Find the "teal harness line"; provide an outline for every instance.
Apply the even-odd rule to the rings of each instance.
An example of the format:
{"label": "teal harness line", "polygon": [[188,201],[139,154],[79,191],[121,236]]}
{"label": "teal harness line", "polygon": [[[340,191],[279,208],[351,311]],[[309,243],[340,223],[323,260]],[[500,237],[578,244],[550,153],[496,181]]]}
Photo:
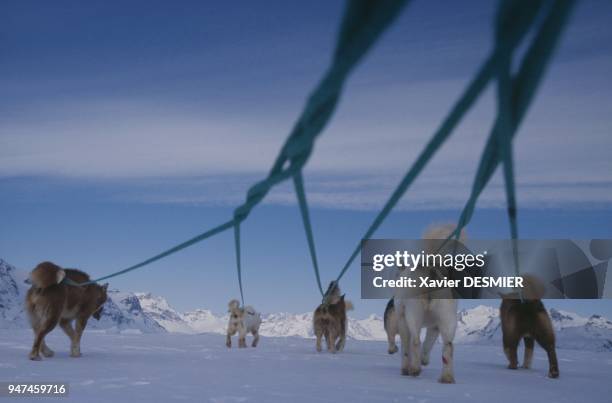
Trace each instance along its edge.
{"label": "teal harness line", "polygon": [[317,284],[322,297],[324,295],[320,275],[313,233],[309,215],[309,211],[306,199],[306,195],[304,189],[303,180],[301,172],[299,172],[294,175],[294,185],[306,234],[307,241]]}
{"label": "teal harness line", "polygon": [[[497,80],[497,114],[481,156],[469,197],[460,215],[456,229],[449,237],[458,238],[461,231],[470,221],[478,199],[498,166],[502,162],[508,216],[515,260],[515,270],[519,273],[517,244],[518,232],[512,141],[535,94],[574,4],[574,0],[501,0],[495,25],[494,47],[415,161],[411,166],[361,238],[371,238],[418,176],[493,80]],[[244,305],[241,253],[240,226],[248,217],[253,208],[263,200],[272,187],[288,179],[293,181],[318,289],[324,295],[302,172],[313,151],[315,142],[332,117],[340,99],[346,80],[368,51],[398,16],[406,4],[406,0],[355,0],[347,2],[331,63],[319,83],[310,94],[301,113],[280,150],[267,176],[249,188],[244,202],[234,210],[232,219],[133,266],[87,282],[73,285],[86,285],[121,275],[145,266],[229,229],[233,227],[238,283],[243,307]],[[535,30],[515,76],[511,71],[514,52],[530,30]],[[335,279],[337,285],[360,252],[359,242]]]}
{"label": "teal harness line", "polygon": [[127,268],[96,279],[81,283],[77,283],[67,278],[63,280],[70,285],[82,286],[99,282],[110,278],[115,277],[140,268],[152,263],[186,248],[233,227],[233,221],[228,221],[188,240],[173,247],[150,258]]}
{"label": "teal harness line", "polygon": [[335,110],[346,79],[381,35],[400,13],[407,2],[406,0],[383,0],[374,2],[367,0],[352,0],[347,3],[331,64],[322,79],[310,95],[302,112],[277,157],[267,177],[249,188],[245,202],[234,210],[233,219],[137,264],[91,281],[73,285],[85,285],[121,275],[145,266],[228,229],[234,228],[238,278],[243,306],[244,302],[242,288],[242,273],[240,259],[240,245],[239,226],[248,216],[253,208],[260,203],[272,187],[300,172],[308,160],[312,152],[315,140],[327,124]]}
{"label": "teal harness line", "polygon": [[235,223],[234,228],[235,249],[236,257],[237,270],[238,280],[242,306],[244,306],[244,296],[242,282],[241,254],[240,241],[240,223]]}
{"label": "teal harness line", "polygon": [[[369,239],[378,228],[435,153],[446,140],[460,121],[489,83],[507,64],[508,51],[515,49],[533,24],[545,5],[543,1],[503,0],[500,5],[494,49],[445,119],[371,224],[361,239]],[[513,81],[513,107],[509,122],[510,128],[505,136],[513,137],[531,101],[546,65],[551,55],[573,5],[574,0],[556,0],[549,8],[548,16],[541,25],[538,33],[531,43],[516,77]],[[460,216],[457,228],[447,239],[453,238],[458,239],[460,233],[471,217],[478,197],[490,179],[499,161],[495,146],[497,137],[499,116],[483,152],[470,197]],[[335,281],[341,279],[359,253],[361,244],[357,244]],[[514,241],[517,235],[515,205],[513,210],[509,210],[511,225],[514,229],[512,235]],[[512,176],[505,184],[513,201],[515,184]],[[501,144],[511,155],[510,141]],[[502,114],[509,113],[505,109]]]}

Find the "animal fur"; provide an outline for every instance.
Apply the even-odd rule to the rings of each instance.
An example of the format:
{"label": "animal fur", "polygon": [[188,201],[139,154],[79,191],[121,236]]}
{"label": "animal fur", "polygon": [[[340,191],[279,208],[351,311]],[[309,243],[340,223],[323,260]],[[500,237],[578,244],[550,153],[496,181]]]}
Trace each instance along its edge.
{"label": "animal fur", "polygon": [[231,336],[237,333],[239,334],[239,348],[246,348],[246,335],[250,332],[253,336],[252,347],[256,347],[259,340],[259,328],[262,322],[260,314],[256,312],[252,306],[248,306],[241,308],[238,300],[232,299],[228,305],[230,316],[227,331],[226,344],[227,348],[231,348]]}
{"label": "animal fur", "polygon": [[[108,284],[102,285],[92,284],[81,287],[64,284],[62,281],[65,277],[77,283],[89,281],[89,276],[84,272],[74,269],[63,269],[50,262],[43,262],[32,271],[30,277],[32,284],[26,295],[26,308],[35,337],[29,357],[32,360],[41,360],[40,353],[47,357],[51,357],[55,353],[46,345],[44,337],[56,327],[58,323],[71,340],[71,357],[80,357],[80,341],[90,315],[99,320],[102,311],[102,307],[107,298],[107,290]],[[72,326],[72,321],[76,322],[75,327]]]}
{"label": "animal fur", "polygon": [[520,300],[520,294],[516,292],[501,295],[503,299],[500,308],[500,314],[503,336],[503,347],[509,362],[508,368],[517,370],[518,364],[517,353],[518,345],[523,338],[525,345],[523,368],[531,368],[534,346],[534,340],[547,352],[549,364],[548,377],[553,378],[559,377],[559,370],[555,347],[555,334],[550,318],[541,300],[545,292],[544,287],[534,276],[524,275],[524,286],[522,290],[523,301]]}
{"label": "animal fur", "polygon": [[343,350],[346,342],[347,320],[346,312],[353,309],[353,305],[349,300],[345,301],[344,295],[340,295],[340,289],[336,282],[331,282],[325,295],[324,302],[315,309],[313,317],[313,326],[316,337],[316,348],[319,353],[322,349],[322,338],[324,335],[326,342],[328,351],[335,353]]}
{"label": "animal fur", "polygon": [[65,271],[58,266],[50,262],[43,262],[30,272],[30,283],[38,288],[46,288],[52,285],[58,284],[64,279],[66,274]]}
{"label": "animal fur", "polygon": [[[457,300],[453,298],[452,290],[446,289],[440,290],[429,290],[417,296],[405,297],[398,291],[394,300],[394,309],[398,319],[398,329],[400,336],[402,354],[401,375],[419,376],[421,369],[421,365],[428,365],[430,352],[439,335],[441,335],[443,344],[442,360],[443,364],[442,373],[439,379],[440,383],[454,383],[453,360],[453,342],[457,325]],[[438,249],[442,243],[456,228],[452,225],[438,225],[428,228],[423,236],[425,253],[439,253]],[[420,332],[423,327],[427,328],[426,336],[421,350]],[[450,273],[440,268],[431,268],[443,277]],[[461,232],[460,241],[465,240],[465,233]],[[419,275],[405,271],[402,275]]]}
{"label": "animal fur", "polygon": [[387,335],[388,343],[388,353],[393,354],[397,352],[398,348],[395,342],[396,335],[400,334],[399,333],[398,326],[398,319],[395,311],[394,302],[393,298],[388,301],[386,308],[384,312],[384,328]]}

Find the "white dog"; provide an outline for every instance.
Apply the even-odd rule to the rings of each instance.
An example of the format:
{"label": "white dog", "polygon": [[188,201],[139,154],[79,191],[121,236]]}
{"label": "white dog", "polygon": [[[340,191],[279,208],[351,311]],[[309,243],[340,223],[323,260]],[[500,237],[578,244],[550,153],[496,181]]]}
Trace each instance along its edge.
{"label": "white dog", "polygon": [[240,308],[240,304],[238,300],[232,299],[228,305],[230,314],[227,332],[226,346],[231,349],[231,337],[238,332],[239,336],[239,348],[246,348],[246,337],[247,333],[252,333],[253,336],[252,347],[256,347],[259,340],[259,328],[262,322],[261,315],[250,306]]}
{"label": "white dog", "polygon": [[[442,360],[443,364],[442,374],[439,380],[442,383],[454,383],[453,362],[453,344],[457,323],[457,300],[453,298],[451,290],[446,289],[428,291],[418,296],[406,297],[400,290],[396,293],[394,303],[398,321],[398,328],[400,336],[402,357],[401,371],[402,375],[418,376],[421,371],[421,365],[428,365],[430,352],[439,334],[442,338],[443,346]],[[435,240],[444,240],[451,234],[455,227],[450,225],[431,227],[423,236],[425,245],[424,249],[428,253],[437,253],[441,242]],[[426,336],[421,350],[420,332],[423,327],[427,328]],[[428,270],[436,270],[439,274],[444,272],[436,267]],[[410,276],[409,270],[400,274]],[[459,240],[464,241],[463,231]]]}

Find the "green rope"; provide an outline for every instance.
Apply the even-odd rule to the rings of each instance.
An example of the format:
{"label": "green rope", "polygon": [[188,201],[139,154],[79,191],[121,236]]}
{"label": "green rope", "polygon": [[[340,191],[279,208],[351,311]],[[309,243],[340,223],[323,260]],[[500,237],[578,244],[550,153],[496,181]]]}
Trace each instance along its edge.
{"label": "green rope", "polygon": [[[550,8],[549,13],[527,51],[522,61],[518,72],[510,84],[505,84],[512,87],[511,102],[511,113],[498,115],[494,126],[491,131],[481,158],[470,196],[460,216],[458,225],[455,232],[459,232],[471,220],[477,199],[492,176],[501,158],[499,150],[505,144],[510,144],[537,90],[546,67],[549,61],[573,5],[574,0],[556,0]],[[513,239],[516,239],[517,232],[516,225],[516,207],[514,201],[514,205],[510,204],[508,211]],[[513,176],[505,174],[507,199],[514,199],[515,186]],[[505,152],[511,153],[511,148],[505,147]],[[500,99],[499,103],[506,102]],[[501,147],[498,142],[502,143]]]}
{"label": "green rope", "polygon": [[[513,19],[512,24],[503,28],[508,32],[507,43],[501,43],[498,39],[493,51],[483,64],[460,98],[453,107],[424,149],[400,182],[381,210],[375,218],[361,239],[369,239],[379,227],[436,152],[447,139],[484,90],[489,82],[502,64],[505,47],[515,48],[526,33],[537,15],[538,9],[541,2],[537,1],[530,2],[520,2],[520,11]],[[358,243],[337,277],[338,282],[346,272],[360,251],[361,243]]]}
{"label": "green rope", "polygon": [[127,268],[96,279],[81,283],[77,283],[67,278],[64,279],[68,284],[82,286],[98,282],[121,275],[145,266],[193,245],[228,229],[234,225],[233,221],[229,221],[194,237],[167,250],[141,262]]}
{"label": "green rope", "polygon": [[[344,83],[350,74],[381,35],[391,24],[399,14],[408,0],[382,0],[373,2],[368,0],[352,0],[347,3],[340,29],[332,61],[326,73],[309,97],[303,110],[277,157],[267,177],[249,188],[245,202],[234,210],[233,219],[140,263],[91,281],[73,285],[84,285],[121,275],[147,265],[230,228],[237,228],[239,224],[247,218],[253,208],[260,203],[272,187],[300,172],[310,157],[315,141],[326,125],[335,111]],[[239,284],[241,285],[241,270],[238,268]],[[236,249],[239,256],[239,242],[236,242]]]}
{"label": "green rope", "polygon": [[[499,130],[497,134],[498,152],[502,160],[506,194],[507,212],[509,219],[515,275],[520,276],[518,245],[517,240],[518,236],[517,211],[515,191],[515,185],[511,128],[513,116],[512,97],[513,92],[511,74],[511,69],[513,49],[509,49],[503,64],[503,68],[499,69],[497,91],[498,95],[497,100],[497,104],[499,120]],[[519,288],[519,295],[522,302],[523,299],[522,289]],[[501,35],[499,28],[496,35]],[[504,16],[500,12],[500,18]]]}
{"label": "green rope", "polygon": [[238,280],[239,288],[241,299],[242,306],[244,307],[244,296],[242,282],[241,258],[240,237],[240,223],[235,223],[234,228],[235,250],[236,255],[237,271]]}
{"label": "green rope", "polygon": [[[533,97],[573,4],[573,0],[557,0],[549,8],[549,13],[529,47],[515,77],[510,76],[511,55],[530,28],[543,7],[543,1],[504,0],[501,4],[496,26],[495,47],[426,146],[367,230],[362,239],[370,238],[379,227],[406,191],[477,100],[493,77],[498,78],[498,115],[483,152],[469,198],[460,216],[458,225],[452,236],[458,237],[461,230],[470,220],[477,200],[501,160],[504,164],[504,175],[512,239],[516,240],[517,235],[515,186],[512,157],[512,140]],[[315,140],[328,123],[336,108],[344,84],[350,73],[402,9],[407,1],[393,0],[370,1],[366,0],[355,0],[347,3],[332,62],[325,75],[310,96],[302,112],[277,157],[267,177],[249,188],[245,202],[234,210],[233,219],[138,264],[81,285],[113,277],[144,266],[228,229],[234,227],[238,279],[242,302],[244,306],[240,249],[240,225],[248,216],[253,208],[260,203],[272,187],[289,178],[293,178],[318,287],[323,295],[313,235],[301,173],[312,152]],[[336,284],[346,272],[361,249],[359,243],[336,278]]]}
{"label": "green rope", "polygon": [[299,172],[294,175],[294,184],[302,218],[312,262],[318,287],[322,297],[324,294],[321,282],[319,268],[316,253],[314,238],[309,215],[309,211],[306,199],[306,195],[304,189],[303,180],[301,172]]}

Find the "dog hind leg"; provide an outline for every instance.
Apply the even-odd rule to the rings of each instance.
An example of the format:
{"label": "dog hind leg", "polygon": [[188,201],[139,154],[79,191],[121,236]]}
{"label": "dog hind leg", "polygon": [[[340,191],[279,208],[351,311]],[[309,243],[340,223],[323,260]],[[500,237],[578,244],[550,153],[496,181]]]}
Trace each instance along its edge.
{"label": "dog hind leg", "polygon": [[395,342],[395,340],[396,332],[387,331],[388,345],[388,352],[389,354],[393,354],[397,352],[398,348]]}
{"label": "dog hind leg", "polygon": [[511,369],[517,369],[518,365],[517,350],[520,338],[512,334],[503,334],[503,340],[504,352],[508,359],[509,363],[508,368]]}
{"label": "dog hind leg", "polygon": [[259,332],[257,330],[253,330],[252,332],[253,338],[254,336],[252,343],[252,347],[256,347],[258,343],[259,339]]}
{"label": "dog hind leg", "polygon": [[524,341],[525,347],[524,355],[523,368],[528,369],[531,367],[534,349],[534,338],[532,337],[524,337]]}
{"label": "dog hind leg", "polygon": [[427,366],[430,360],[430,354],[431,350],[437,339],[439,334],[439,329],[436,327],[427,328],[426,335],[423,345],[422,349],[421,360],[422,365]]}
{"label": "dog hind leg", "polygon": [[416,311],[412,313],[411,318],[407,318],[406,323],[410,341],[408,345],[409,353],[409,360],[408,375],[412,376],[416,376],[420,375],[421,369],[421,359],[420,355],[421,346],[420,333],[424,312],[420,311]]}
{"label": "dog hind leg", "polygon": [[442,356],[443,366],[441,376],[439,380],[440,383],[455,383],[453,364],[453,360],[454,350],[453,341],[456,329],[456,320],[445,320],[439,325],[439,330],[443,344],[443,349]]}
{"label": "dog hind leg", "polygon": [[44,341],[45,336],[56,326],[57,322],[57,318],[53,316],[48,316],[50,317],[45,318],[38,322],[36,328],[34,329],[35,333],[35,337],[32,349],[30,353],[29,358],[36,361],[40,360],[40,354]]}
{"label": "dog hind leg", "polygon": [[[410,336],[405,318],[404,312],[404,308],[405,307],[401,306],[401,310],[398,310],[398,331],[400,336],[401,356],[401,375],[409,375],[410,359],[410,354],[409,348],[410,340]],[[395,305],[398,307],[398,304]]]}
{"label": "dog hind leg", "polygon": [[535,339],[542,348],[547,352],[549,363],[549,371],[548,376],[551,378],[559,378],[559,370],[557,358],[555,349],[555,345],[554,334],[550,331],[543,332],[542,329],[536,329]]}
{"label": "dog hind leg", "polygon": [[34,339],[31,351],[29,354],[29,358],[32,360],[41,360],[39,353],[39,348],[38,350],[36,342],[40,329],[40,318],[37,314],[35,307],[30,307],[28,311],[30,321],[34,334]]}
{"label": "dog hind leg", "polygon": [[41,352],[43,355],[44,356],[48,358],[54,356],[54,351],[50,349],[47,345],[45,340],[43,339],[41,346]]}

